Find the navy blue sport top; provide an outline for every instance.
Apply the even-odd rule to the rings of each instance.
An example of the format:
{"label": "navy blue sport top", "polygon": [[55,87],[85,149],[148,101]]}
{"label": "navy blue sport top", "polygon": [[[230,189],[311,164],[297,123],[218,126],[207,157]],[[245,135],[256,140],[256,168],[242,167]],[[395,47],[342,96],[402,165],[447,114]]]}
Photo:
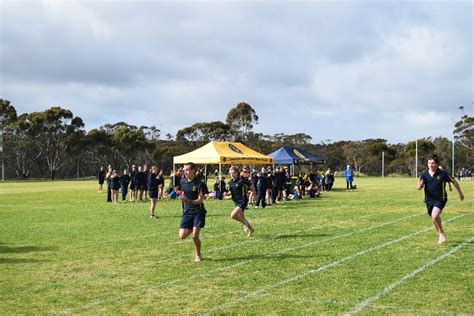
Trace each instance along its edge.
{"label": "navy blue sport top", "polygon": [[239,177],[237,180],[231,179],[229,183],[229,189],[232,195],[232,200],[235,202],[243,201],[247,201],[248,199],[248,191],[251,185],[250,181],[246,178]]}
{"label": "navy blue sport top", "polygon": [[[191,200],[195,200],[199,198],[199,196],[203,195],[208,194],[208,190],[206,185],[196,177],[191,181],[189,181],[185,178],[181,179],[177,188],[182,191],[187,198]],[[182,207],[183,213],[188,214],[197,213],[205,210],[204,205],[205,204],[195,205],[190,202],[186,202],[182,201]]]}
{"label": "navy blue sport top", "polygon": [[152,173],[150,172],[147,177],[147,187],[148,191],[157,191],[158,189],[158,183],[157,174]]}
{"label": "navy blue sport top", "polygon": [[427,170],[423,172],[420,177],[424,182],[425,201],[430,200],[447,200],[447,194],[445,186],[446,186],[446,182],[452,182],[453,178],[444,170],[438,169],[432,177]]}

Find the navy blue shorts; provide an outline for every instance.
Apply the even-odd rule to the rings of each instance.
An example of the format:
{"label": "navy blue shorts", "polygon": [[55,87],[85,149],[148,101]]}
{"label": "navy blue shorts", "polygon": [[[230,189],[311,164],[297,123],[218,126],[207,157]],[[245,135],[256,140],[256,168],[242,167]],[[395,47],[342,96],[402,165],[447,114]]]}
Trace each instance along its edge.
{"label": "navy blue shorts", "polygon": [[132,182],[130,184],[130,190],[136,190],[136,184]]}
{"label": "navy blue shorts", "polygon": [[203,228],[205,225],[205,221],[206,213],[204,212],[198,212],[200,213],[190,214],[183,214],[181,219],[180,226],[181,229],[191,229],[194,227],[198,227]]}
{"label": "navy blue shorts", "polygon": [[148,191],[149,197],[152,198],[158,198],[158,192],[156,191]]}
{"label": "navy blue shorts", "polygon": [[430,200],[425,202],[427,207],[427,212],[430,217],[432,215],[432,211],[434,207],[437,207],[442,211],[445,206],[447,202],[447,200]]}
{"label": "navy blue shorts", "polygon": [[248,201],[244,200],[240,200],[235,202],[234,201],[235,207],[239,207],[242,211],[246,211],[244,210],[246,209],[248,205]]}

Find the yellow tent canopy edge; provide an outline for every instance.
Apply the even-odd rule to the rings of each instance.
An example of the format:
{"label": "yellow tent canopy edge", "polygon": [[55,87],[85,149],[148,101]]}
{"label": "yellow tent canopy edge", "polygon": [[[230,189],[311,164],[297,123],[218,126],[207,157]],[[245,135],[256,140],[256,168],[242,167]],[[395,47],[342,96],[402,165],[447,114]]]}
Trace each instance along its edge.
{"label": "yellow tent canopy edge", "polygon": [[192,162],[196,164],[274,164],[274,158],[260,153],[238,142],[225,142],[213,141],[195,150],[183,155],[173,157],[173,164],[183,164],[188,162]]}

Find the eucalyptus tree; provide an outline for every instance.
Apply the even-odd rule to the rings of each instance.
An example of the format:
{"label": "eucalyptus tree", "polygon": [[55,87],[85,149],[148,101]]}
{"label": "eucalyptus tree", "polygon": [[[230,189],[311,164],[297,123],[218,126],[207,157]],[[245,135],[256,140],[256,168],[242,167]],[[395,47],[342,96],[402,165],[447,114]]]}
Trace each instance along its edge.
{"label": "eucalyptus tree", "polygon": [[177,131],[176,136],[176,141],[183,141],[191,143],[193,146],[195,148],[211,141],[229,141],[232,134],[231,127],[227,124],[220,121],[216,121],[212,122],[208,122],[196,123],[191,126],[182,129]]}
{"label": "eucalyptus tree", "polygon": [[258,124],[258,120],[259,118],[254,108],[249,104],[244,102],[240,102],[233,108],[229,111],[226,118],[226,122],[230,127],[237,134],[236,140],[243,140],[245,141],[247,137],[247,133],[252,131],[254,124]]}
{"label": "eucalyptus tree", "polygon": [[50,178],[54,179],[58,170],[62,167],[67,160],[69,154],[78,143],[78,140],[86,133],[83,129],[84,125],[83,120],[79,117],[75,117],[70,110],[59,107],[52,107],[42,112],[34,112],[26,114],[22,123],[27,134],[32,137],[37,148],[42,151],[42,155],[47,163]]}

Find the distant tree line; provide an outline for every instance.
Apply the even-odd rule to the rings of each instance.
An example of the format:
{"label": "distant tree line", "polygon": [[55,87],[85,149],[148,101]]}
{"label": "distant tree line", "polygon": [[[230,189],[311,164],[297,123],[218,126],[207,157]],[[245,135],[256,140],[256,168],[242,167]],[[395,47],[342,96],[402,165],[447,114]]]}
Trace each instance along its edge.
{"label": "distant tree line", "polygon": [[[385,139],[368,139],[360,141],[344,141],[332,142],[328,140],[313,145],[311,136],[301,133],[290,135],[281,134],[269,135],[253,132],[253,128],[259,118],[252,106],[244,102],[238,104],[229,111],[225,121],[199,122],[181,129],[174,135],[166,134],[163,140],[160,130],[154,126],[135,126],[126,122],[108,123],[98,128],[86,131],[84,121],[69,110],[61,107],[53,107],[41,112],[25,113],[18,115],[14,106],[7,100],[0,99],[0,115],[4,118],[2,127],[5,168],[5,178],[18,178],[22,179],[35,178],[82,178],[96,175],[99,167],[110,164],[119,169],[126,168],[134,164],[157,164],[167,172],[171,171],[173,156],[186,153],[211,141],[239,141],[260,152],[267,154],[283,146],[298,146],[326,160],[326,165],[318,167],[342,170],[350,163],[356,171],[369,175],[380,175],[382,168],[382,152],[384,152],[386,174],[413,175],[415,171],[415,140],[405,144],[388,144]],[[455,158],[456,168],[471,168],[474,161],[474,118],[464,113],[453,129],[455,144]],[[418,140],[418,155],[420,171],[423,167],[427,155],[434,153],[439,156],[446,170],[451,171],[452,142],[444,137],[433,138],[429,137]]]}

